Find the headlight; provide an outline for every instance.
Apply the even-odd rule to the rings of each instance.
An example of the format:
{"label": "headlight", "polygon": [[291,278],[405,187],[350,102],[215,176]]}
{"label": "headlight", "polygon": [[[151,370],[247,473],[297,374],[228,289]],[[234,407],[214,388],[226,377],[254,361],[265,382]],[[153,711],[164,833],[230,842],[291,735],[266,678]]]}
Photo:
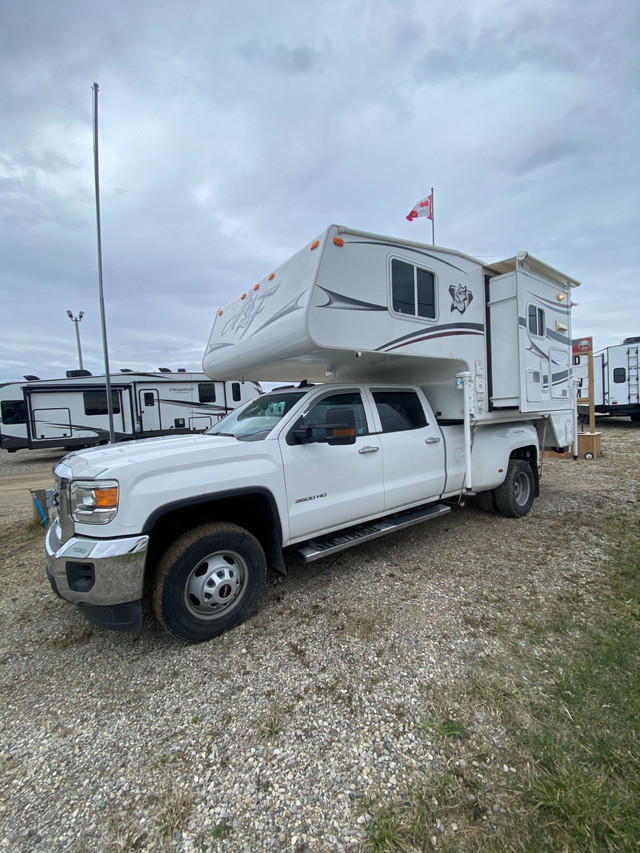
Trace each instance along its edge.
{"label": "headlight", "polygon": [[70,488],[70,513],[75,522],[81,523],[105,524],[111,521],[117,513],[118,501],[118,481],[72,481]]}

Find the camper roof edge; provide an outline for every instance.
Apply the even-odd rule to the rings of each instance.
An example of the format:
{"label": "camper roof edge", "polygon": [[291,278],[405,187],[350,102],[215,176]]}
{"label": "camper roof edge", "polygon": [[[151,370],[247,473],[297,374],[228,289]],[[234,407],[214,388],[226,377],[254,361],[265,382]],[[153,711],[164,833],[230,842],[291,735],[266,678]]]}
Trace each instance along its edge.
{"label": "camper roof edge", "polygon": [[489,271],[501,274],[515,271],[519,265],[526,265],[533,273],[537,272],[561,285],[572,287],[580,286],[580,282],[523,250],[517,253],[514,257],[498,262],[484,265]]}

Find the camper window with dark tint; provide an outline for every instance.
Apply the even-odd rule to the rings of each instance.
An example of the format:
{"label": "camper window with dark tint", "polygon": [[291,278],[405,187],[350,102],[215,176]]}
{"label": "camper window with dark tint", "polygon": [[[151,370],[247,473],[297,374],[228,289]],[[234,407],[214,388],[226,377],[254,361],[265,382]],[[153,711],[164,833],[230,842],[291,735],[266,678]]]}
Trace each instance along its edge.
{"label": "camper window with dark tint", "polygon": [[416,393],[407,391],[391,392],[372,392],[380,418],[383,433],[414,429],[422,427],[427,424],[424,410]]}
{"label": "camper window with dark tint", "polygon": [[395,312],[416,317],[434,319],[436,315],[435,306],[435,279],[433,273],[397,259],[392,259],[391,266],[392,290],[392,307]]}
{"label": "camper window with dark tint", "polygon": [[528,329],[531,334],[540,337],[544,337],[545,333],[545,314],[544,310],[534,305],[529,305],[528,310]]}
{"label": "camper window with dark tint", "polygon": [[198,384],[198,390],[199,402],[204,403],[214,403],[216,400],[216,391],[214,382],[202,383]]}
{"label": "camper window with dark tint", "polygon": [[233,382],[232,385],[232,397],[233,401],[238,402],[241,400],[241,387],[239,382]]}
{"label": "camper window with dark tint", "polygon": [[614,368],[613,373],[613,379],[614,383],[618,383],[618,384],[626,382],[626,371],[624,367],[617,367],[619,368]]}
{"label": "camper window with dark tint", "polygon": [[9,400],[1,402],[1,409],[2,423],[9,425],[23,424],[26,423],[26,408],[24,400]]}
{"label": "camper window with dark tint", "polygon": [[[84,406],[84,411],[87,416],[107,415],[108,413],[106,390],[94,390],[83,392]],[[120,414],[120,406],[119,395],[117,391],[112,391],[112,410],[114,414]]]}

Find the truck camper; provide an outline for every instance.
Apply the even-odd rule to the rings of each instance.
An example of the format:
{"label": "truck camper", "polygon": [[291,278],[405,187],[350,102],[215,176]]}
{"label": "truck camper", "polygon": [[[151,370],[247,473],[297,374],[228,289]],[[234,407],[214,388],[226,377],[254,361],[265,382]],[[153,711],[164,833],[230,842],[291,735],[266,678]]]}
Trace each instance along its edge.
{"label": "truck camper", "polygon": [[[255,382],[224,382],[212,380],[204,373],[170,372],[127,372],[110,374],[114,430],[117,441],[171,434],[201,432],[210,427],[231,410],[262,392]],[[11,452],[24,448],[32,449],[61,447],[70,450],[109,442],[110,434],[105,376],[92,376],[86,371],[69,371],[66,377],[56,380],[37,380],[13,383],[0,389],[1,446]]]}
{"label": "truck camper", "polygon": [[453,250],[380,236],[333,225],[282,265],[217,312],[202,364],[206,373],[229,382],[255,379],[284,384],[237,408],[201,436],[154,439],[128,447],[95,448],[69,455],[55,467],[53,497],[60,510],[46,538],[47,574],[55,592],[76,604],[93,623],[119,630],[140,626],[143,596],[148,590],[156,618],[172,635],[189,642],[207,641],[249,618],[265,587],[267,567],[284,572],[287,549],[305,563],[445,514],[470,499],[487,510],[518,519],[529,512],[538,493],[543,447],[570,448],[576,439],[576,416],[571,369],[571,293],[578,282],[524,252],[490,265]]}
{"label": "truck camper", "polygon": [[466,401],[469,418],[476,424],[503,422],[526,417],[544,426],[545,446],[568,447],[574,440],[575,407],[572,398],[570,313],[572,289],[578,282],[526,253],[488,265],[459,252],[333,226],[274,272],[218,312],[204,358],[203,368],[211,376],[214,369],[227,378],[241,379],[255,372],[261,380],[316,381],[400,381],[421,386],[441,422],[462,420]]}

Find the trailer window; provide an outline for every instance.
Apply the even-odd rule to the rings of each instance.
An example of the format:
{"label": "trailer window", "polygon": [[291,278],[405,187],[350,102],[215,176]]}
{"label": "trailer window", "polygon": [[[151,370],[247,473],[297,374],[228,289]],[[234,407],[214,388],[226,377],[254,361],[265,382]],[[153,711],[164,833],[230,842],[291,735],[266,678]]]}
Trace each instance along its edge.
{"label": "trailer window", "polygon": [[618,384],[626,382],[626,371],[624,367],[618,367],[613,369],[613,382]]}
{"label": "trailer window", "polygon": [[202,383],[198,384],[198,394],[199,402],[204,403],[214,403],[216,400],[216,392],[215,385],[212,381],[208,383]]}
{"label": "trailer window", "polygon": [[234,382],[232,385],[232,397],[233,401],[238,402],[241,400],[241,390],[240,383]]}
{"label": "trailer window", "polygon": [[435,277],[431,272],[397,259],[392,259],[391,266],[392,292],[392,306],[394,311],[401,314],[430,319],[435,319]]}
{"label": "trailer window", "polygon": [[425,426],[427,422],[422,404],[415,392],[400,391],[396,392],[373,392],[373,397],[380,417],[383,433],[415,429]]}
{"label": "trailer window", "polygon": [[[108,415],[107,398],[106,390],[96,390],[94,391],[87,391],[83,392],[84,408],[86,416]],[[112,401],[112,410],[114,414],[120,414],[120,406],[119,395],[117,391],[111,391]]]}
{"label": "trailer window", "polygon": [[9,425],[23,424],[26,423],[26,406],[24,400],[9,400],[1,402],[1,407],[2,423]]}
{"label": "trailer window", "polygon": [[530,304],[528,308],[528,329],[531,334],[540,337],[545,337],[545,314],[544,310],[534,305]]}

